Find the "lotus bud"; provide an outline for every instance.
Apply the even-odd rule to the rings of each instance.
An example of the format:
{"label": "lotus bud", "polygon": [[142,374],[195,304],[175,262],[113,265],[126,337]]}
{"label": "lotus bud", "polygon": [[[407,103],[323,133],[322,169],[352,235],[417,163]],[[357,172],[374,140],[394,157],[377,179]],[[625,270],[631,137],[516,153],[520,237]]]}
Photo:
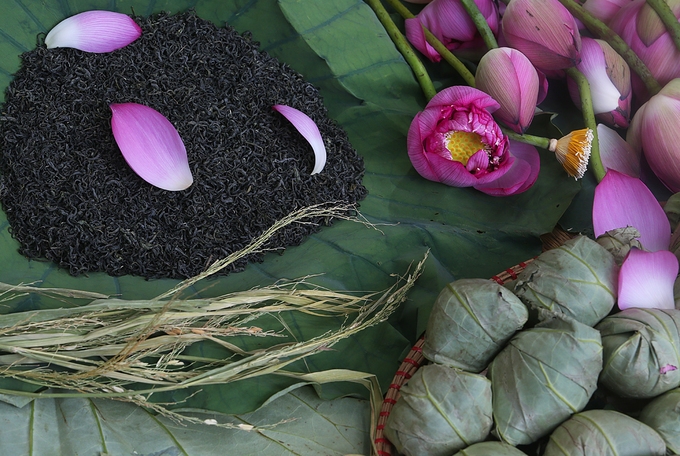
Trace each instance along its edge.
{"label": "lotus bud", "polygon": [[143,179],[153,185],[162,189],[173,191],[183,190],[192,185],[193,179],[189,166],[185,146],[179,134],[170,121],[157,111],[149,107],[134,103],[110,104],[113,115],[111,121],[112,132],[117,144],[129,166]]}
{"label": "lotus bud", "polygon": [[538,100],[539,88],[540,83],[538,74],[529,60],[518,50],[505,47],[501,47],[489,51],[483,56],[478,65],[475,77],[475,83],[477,88],[487,93],[500,104],[500,108],[494,114],[495,118],[519,134],[523,134],[532,122]]}
{"label": "lotus bud", "polygon": [[579,236],[566,242],[562,246],[542,253],[519,274],[513,291],[526,305],[537,309],[541,308],[564,314],[592,327],[609,313],[616,302],[618,271],[613,255],[594,241],[585,236]]}
{"label": "lotus bud", "polygon": [[283,115],[298,131],[307,141],[311,146],[313,150],[315,159],[313,168],[310,174],[313,175],[321,172],[325,166],[327,155],[323,139],[316,123],[308,116],[304,113],[294,108],[284,105],[276,105],[272,108]]}
{"label": "lotus bud", "polygon": [[618,308],[623,309],[635,307],[666,309],[674,309],[675,305],[673,293],[673,286],[679,270],[678,259],[673,253],[667,250],[661,250],[654,252],[648,252],[633,248],[629,253],[622,264],[619,275],[618,294]]}
{"label": "lotus bud", "polygon": [[580,62],[581,39],[576,21],[569,11],[557,0],[512,0],[508,5],[502,18],[502,31],[509,46],[519,50],[530,60],[537,69],[544,71],[559,70],[573,67]]}
{"label": "lotus bud", "polygon": [[422,366],[401,389],[401,393],[386,422],[384,431],[385,435],[401,454],[409,456],[446,456],[473,443],[483,441],[489,433],[493,422],[491,387],[489,380],[483,376],[436,364]]}
{"label": "lotus bud", "polygon": [[633,0],[586,0],[583,4],[583,8],[587,11],[594,17],[606,24],[608,24],[615,14],[624,6]]}
{"label": "lotus bud", "polygon": [[613,410],[588,410],[575,415],[563,423],[553,431],[543,454],[545,456],[581,456],[586,455],[609,456],[618,456],[623,454],[653,456],[666,456],[666,446],[662,438],[654,429],[640,421]]}
{"label": "lotus bud", "polygon": [[[463,6],[461,0],[435,0],[425,6],[416,17],[405,20],[405,34],[410,43],[432,61],[437,62],[441,60],[439,53],[427,42],[423,28],[426,28],[445,45],[447,49],[458,52],[463,51],[473,51],[474,55],[480,50],[486,50],[486,47],[474,23]],[[492,0],[474,0],[474,2],[486,20],[492,32],[496,35],[499,25],[499,15],[496,3]]]}
{"label": "lotus bud", "polygon": [[627,133],[626,139],[636,151],[642,152],[652,170],[665,186],[674,192],[680,192],[680,149],[678,145],[679,141],[677,135],[680,130],[680,79],[675,79],[670,82],[657,94],[644,104],[640,108],[635,114]]}
{"label": "lotus bud", "polygon": [[639,231],[633,227],[628,226],[624,228],[620,228],[608,231],[598,236],[596,242],[602,246],[613,255],[614,258],[617,265],[621,265],[627,256],[632,247],[641,249],[641,245],[638,239],[640,235]]}
{"label": "lotus bud", "polygon": [[65,19],[52,28],[45,38],[45,44],[47,48],[69,47],[92,53],[107,53],[124,47],[131,43],[141,36],[142,30],[132,18],[125,14],[108,11],[101,11],[95,10],[80,13]]}
{"label": "lotus bud", "polygon": [[674,454],[680,454],[680,388],[676,388],[663,394],[649,402],[642,410],[639,416],[639,420],[654,429],[660,435],[669,451]]}
{"label": "lotus bud", "polygon": [[650,398],[680,386],[680,353],[677,348],[680,344],[680,310],[670,309],[654,309],[630,308],[604,318],[595,328],[601,332],[604,358],[604,368],[600,377],[601,383],[611,391],[623,397]]}
{"label": "lotus bud", "polygon": [[479,372],[486,368],[489,362],[517,330],[521,329],[528,317],[528,310],[513,293],[495,282],[484,279],[460,279],[449,284],[443,289],[436,300],[429,318],[423,350],[423,355],[431,361],[471,372]]}
{"label": "lotus bud", "polygon": [[[576,67],[586,78],[590,86],[593,110],[598,120],[608,125],[623,128],[628,127],[631,107],[632,91],[631,87],[630,70],[624,59],[605,41],[582,37],[581,60]],[[568,86],[570,95],[577,107],[581,108],[581,100],[576,82],[568,77]]]}
{"label": "lotus bud", "polygon": [[503,442],[495,441],[487,441],[485,442],[476,443],[454,454],[453,456],[527,456],[526,454],[513,446]]}
{"label": "lotus bud", "polygon": [[534,327],[518,332],[490,364],[489,371],[493,393],[493,412],[496,432],[501,440],[513,445],[528,444],[534,442],[575,413],[583,409],[596,389],[598,376],[602,368],[602,348],[599,331],[568,318],[555,313],[549,318],[543,315],[543,321]]}
{"label": "lotus bud", "polygon": [[605,169],[611,169],[635,178],[640,178],[641,154],[633,149],[631,145],[624,140],[617,132],[602,124],[598,124],[597,129],[599,144],[600,158]]}

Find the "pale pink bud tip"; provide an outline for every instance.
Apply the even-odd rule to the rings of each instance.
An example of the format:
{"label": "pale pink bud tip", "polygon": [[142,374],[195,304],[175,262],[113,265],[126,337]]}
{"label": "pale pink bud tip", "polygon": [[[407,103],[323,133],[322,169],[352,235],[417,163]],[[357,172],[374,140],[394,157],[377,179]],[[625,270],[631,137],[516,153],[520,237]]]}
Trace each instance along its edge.
{"label": "pale pink bud tip", "polygon": [[316,174],[322,171],[325,165],[327,156],[325,146],[321,135],[317,125],[312,119],[302,112],[289,106],[283,105],[274,105],[273,109],[282,114],[290,122],[309,143],[312,147],[315,157],[315,163],[311,175]]}
{"label": "pale pink bud tip", "polygon": [[65,19],[56,25],[45,37],[45,44],[47,48],[69,47],[92,53],[103,53],[110,52],[124,47],[131,43],[141,36],[142,32],[138,24],[129,16],[121,13],[95,10],[80,13]]}
{"label": "pale pink bud tip", "polygon": [[177,131],[167,118],[152,108],[134,103],[110,104],[113,115],[111,125],[114,137],[126,161],[135,173],[149,183],[164,190],[177,191],[186,189],[194,182],[189,166],[186,150],[183,142]]}

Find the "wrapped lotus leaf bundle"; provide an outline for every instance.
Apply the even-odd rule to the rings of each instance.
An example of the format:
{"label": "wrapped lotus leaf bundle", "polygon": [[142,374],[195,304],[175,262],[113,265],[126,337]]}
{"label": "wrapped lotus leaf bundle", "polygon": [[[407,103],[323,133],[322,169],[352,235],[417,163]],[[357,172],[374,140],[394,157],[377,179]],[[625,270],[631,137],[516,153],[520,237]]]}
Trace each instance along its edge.
{"label": "wrapped lotus leaf bundle", "polygon": [[590,410],[575,415],[560,425],[551,435],[543,456],[636,456],[640,455],[649,456],[664,456],[666,452],[666,446],[662,438],[655,430],[643,423],[619,412],[608,410]]}
{"label": "wrapped lotus leaf bundle", "polygon": [[676,388],[661,395],[654,399],[643,408],[639,416],[639,420],[652,428],[660,434],[669,450],[676,454],[680,453],[680,388]]}
{"label": "wrapped lotus leaf bundle", "polygon": [[642,245],[639,241],[640,233],[636,228],[629,226],[623,228],[619,228],[608,231],[597,237],[596,242],[610,252],[614,257],[616,264],[620,267],[631,248],[636,247],[634,248],[642,249]]}
{"label": "wrapped lotus leaf bundle", "polygon": [[436,364],[422,366],[403,387],[399,398],[392,410],[385,425],[384,434],[400,453],[410,456],[449,456],[458,450],[485,439],[489,434],[492,424],[492,409],[491,388],[489,380],[483,376]]}
{"label": "wrapped lotus leaf bundle", "polygon": [[554,249],[542,253],[519,274],[514,290],[515,294],[528,306],[562,313],[583,323],[593,326],[610,313],[616,301],[618,278],[618,267],[612,254],[596,242],[585,236],[579,236]]}
{"label": "wrapped lotus leaf bundle", "polygon": [[672,389],[680,386],[680,311],[675,309],[661,309],[629,308],[606,318],[596,326],[602,337],[604,365],[599,381],[614,393],[624,397],[645,398],[652,398]]}
{"label": "wrapped lotus leaf bundle", "polygon": [[453,456],[526,456],[526,454],[513,446],[506,443],[495,441],[490,441],[486,442],[482,442],[474,444],[454,454]]}
{"label": "wrapped lotus leaf bundle", "polygon": [[591,327],[559,314],[543,311],[542,322],[530,329],[517,333],[491,363],[489,369],[493,394],[493,414],[496,425],[495,431],[502,440],[512,445],[531,444],[574,414],[582,410],[596,389],[598,376],[602,367],[602,347],[599,332]]}
{"label": "wrapped lotus leaf bundle", "polygon": [[496,353],[501,349],[517,330],[521,329],[528,317],[528,312],[525,306],[512,292],[495,282],[485,279],[461,279],[448,284],[439,295],[433,307],[428,323],[422,354],[431,361],[473,372],[480,372],[485,368]]}

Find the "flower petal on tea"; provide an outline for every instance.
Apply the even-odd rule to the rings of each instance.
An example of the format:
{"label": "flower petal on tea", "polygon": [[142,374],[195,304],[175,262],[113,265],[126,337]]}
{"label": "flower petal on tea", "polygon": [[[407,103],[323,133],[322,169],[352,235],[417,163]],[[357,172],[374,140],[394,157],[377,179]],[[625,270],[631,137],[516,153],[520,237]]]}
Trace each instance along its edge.
{"label": "flower petal on tea", "polygon": [[126,161],[135,173],[149,183],[164,190],[177,191],[186,189],[194,182],[189,166],[185,146],[179,134],[170,121],[157,111],[149,107],[134,103],[110,104],[113,113],[111,124],[114,137]]}
{"label": "flower petal on tea", "polygon": [[108,11],[95,10],[80,13],[65,19],[52,28],[45,38],[45,44],[47,48],[67,47],[94,53],[107,53],[124,47],[131,43],[141,36],[142,30],[132,18],[125,14]]}
{"label": "flower petal on tea", "polygon": [[326,149],[321,135],[317,125],[311,118],[304,113],[292,107],[284,105],[274,105],[273,109],[282,114],[298,131],[309,143],[312,147],[315,157],[315,163],[311,175],[316,174],[322,171],[326,162]]}

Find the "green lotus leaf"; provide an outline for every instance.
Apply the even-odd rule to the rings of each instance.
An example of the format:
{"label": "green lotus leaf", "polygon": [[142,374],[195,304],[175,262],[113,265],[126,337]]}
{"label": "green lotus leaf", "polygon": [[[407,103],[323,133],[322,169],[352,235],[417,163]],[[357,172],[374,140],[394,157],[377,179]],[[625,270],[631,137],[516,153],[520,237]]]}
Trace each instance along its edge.
{"label": "green lotus leaf", "polygon": [[491,386],[489,380],[482,376],[441,365],[431,364],[420,368],[401,390],[401,395],[391,412],[386,423],[385,436],[392,442],[399,452],[408,456],[447,456],[454,452],[471,444],[484,440],[490,432],[492,424]]}
{"label": "green lotus leaf", "polygon": [[424,356],[431,361],[472,372],[481,372],[493,357],[505,344],[517,330],[521,329],[528,317],[528,310],[524,305],[512,292],[495,282],[485,279],[460,279],[449,284],[443,289],[435,302],[429,318],[423,349]]}
{"label": "green lotus leaf", "polygon": [[665,442],[668,449],[675,453],[680,453],[680,388],[676,388],[661,395],[654,399],[643,408],[639,416],[639,420],[651,427],[659,433]]}
{"label": "green lotus leaf", "polygon": [[454,454],[453,456],[526,456],[526,454],[513,446],[502,442],[496,442],[491,441],[487,442],[482,442],[474,444]]}
{"label": "green lotus leaf", "polygon": [[608,410],[590,410],[575,415],[555,429],[551,435],[543,456],[632,456],[636,455],[655,456],[662,456],[666,454],[666,446],[662,438],[655,430],[643,423],[619,412]]}
{"label": "green lotus leaf", "polygon": [[558,314],[543,316],[544,320],[533,328],[518,332],[490,364],[489,371],[492,383],[494,419],[497,433],[502,440],[512,445],[533,443],[573,414],[582,410],[596,389],[598,376],[602,367],[602,346],[599,332],[588,326]]}
{"label": "green lotus leaf", "polygon": [[616,394],[626,397],[651,398],[680,386],[680,323],[680,310],[629,308],[606,318],[596,326],[602,336],[604,359],[604,366],[600,379],[601,383]]}
{"label": "green lotus leaf", "polygon": [[526,305],[562,313],[583,323],[591,326],[596,324],[609,313],[615,304],[618,279],[618,269],[613,256],[604,248],[586,236],[578,236],[559,247],[542,253],[519,274],[514,290],[516,294]]}

